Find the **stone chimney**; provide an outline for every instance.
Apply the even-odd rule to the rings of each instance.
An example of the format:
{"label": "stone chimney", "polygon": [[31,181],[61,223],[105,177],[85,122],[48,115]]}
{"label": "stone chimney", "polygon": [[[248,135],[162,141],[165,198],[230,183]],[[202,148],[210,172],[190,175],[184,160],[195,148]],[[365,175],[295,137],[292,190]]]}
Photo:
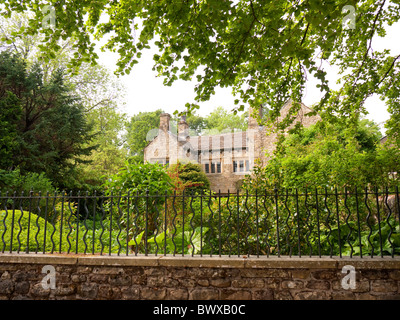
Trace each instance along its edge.
{"label": "stone chimney", "polygon": [[253,107],[249,107],[249,112],[248,125],[248,129],[250,129],[254,130],[258,129],[259,125],[257,117],[261,118],[262,116],[262,106],[260,106],[258,110],[258,113]]}
{"label": "stone chimney", "polygon": [[165,133],[167,133],[170,129],[169,124],[170,126],[170,121],[171,117],[170,114],[166,113],[162,113],[160,116],[160,123],[159,130]]}
{"label": "stone chimney", "polygon": [[179,141],[187,141],[189,137],[189,126],[186,121],[186,115],[182,115],[184,116],[181,116],[181,119],[178,124],[178,137]]}

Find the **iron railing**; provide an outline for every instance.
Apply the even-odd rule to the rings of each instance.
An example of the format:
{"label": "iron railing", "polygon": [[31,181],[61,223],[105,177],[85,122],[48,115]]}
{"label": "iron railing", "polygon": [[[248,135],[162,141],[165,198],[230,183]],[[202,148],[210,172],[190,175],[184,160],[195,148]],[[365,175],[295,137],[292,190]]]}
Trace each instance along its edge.
{"label": "iron railing", "polygon": [[31,191],[27,194],[6,193],[0,194],[0,252],[112,254],[123,255],[143,255],[230,256],[351,256],[389,256],[393,257],[400,254],[400,205],[398,189],[366,189],[360,190],[344,190],[340,192],[336,189],[290,190],[257,191],[253,195],[246,192],[225,195],[212,192],[153,195],[148,193],[108,194],[68,193],[42,194]]}

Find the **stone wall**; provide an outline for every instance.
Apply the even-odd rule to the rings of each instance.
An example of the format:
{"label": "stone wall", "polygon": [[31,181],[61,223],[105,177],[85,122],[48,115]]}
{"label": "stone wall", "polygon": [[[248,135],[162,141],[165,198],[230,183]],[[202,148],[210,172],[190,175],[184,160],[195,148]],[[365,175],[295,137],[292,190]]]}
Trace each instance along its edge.
{"label": "stone wall", "polygon": [[[283,300],[304,300],[383,299],[400,299],[400,258],[395,258],[346,258],[341,259],[331,258],[261,258],[205,257],[140,257],[42,254],[0,254],[0,299],[63,299],[152,300]],[[341,281],[349,274],[341,272],[344,266],[353,266],[355,271],[355,287],[344,289]],[[44,265],[54,267],[54,288],[43,286],[42,281],[46,274],[42,273]]]}
{"label": "stone wall", "polygon": [[236,174],[229,172],[224,172],[220,174],[206,174],[207,178],[209,179],[212,191],[217,192],[215,193],[221,192],[221,194],[225,194],[230,193],[236,193],[237,191],[237,184],[245,178],[244,174]]}
{"label": "stone wall", "polygon": [[[265,166],[268,162],[276,147],[278,134],[265,127],[260,127],[253,114],[253,108],[249,108],[248,130],[244,132],[227,133],[207,136],[189,136],[189,126],[183,118],[178,125],[178,135],[169,132],[169,122],[172,117],[168,114],[164,113],[160,115],[160,125],[157,137],[152,140],[144,149],[144,161],[155,162],[166,164],[167,160],[170,165],[179,161],[184,162],[193,162],[202,164],[204,169],[204,163],[220,162],[222,166],[222,173],[208,174],[212,190],[215,192],[228,193],[236,193],[237,189],[236,183],[244,177],[233,172],[233,160],[249,160],[250,164],[250,168],[252,168],[256,159],[259,164]],[[301,122],[306,128],[315,123],[321,120],[319,116],[306,116],[312,110],[303,104],[301,104],[295,118],[294,123]],[[288,100],[282,107],[280,120],[285,118],[289,113],[292,106],[292,101]]]}

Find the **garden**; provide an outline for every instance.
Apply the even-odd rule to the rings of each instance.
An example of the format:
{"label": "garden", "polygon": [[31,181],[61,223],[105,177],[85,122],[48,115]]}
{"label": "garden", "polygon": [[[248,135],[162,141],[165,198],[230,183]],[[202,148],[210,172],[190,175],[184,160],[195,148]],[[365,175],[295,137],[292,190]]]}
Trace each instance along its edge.
{"label": "garden", "polygon": [[252,190],[244,189],[234,194],[218,194],[209,190],[209,182],[199,165],[178,163],[167,168],[157,164],[128,164],[105,183],[103,194],[62,192],[49,193],[1,194],[0,228],[0,246],[2,251],[60,253],[136,255],[159,255],[300,256],[392,256],[400,254],[399,197],[398,188],[388,189],[341,190],[324,188],[282,190],[274,189]]}

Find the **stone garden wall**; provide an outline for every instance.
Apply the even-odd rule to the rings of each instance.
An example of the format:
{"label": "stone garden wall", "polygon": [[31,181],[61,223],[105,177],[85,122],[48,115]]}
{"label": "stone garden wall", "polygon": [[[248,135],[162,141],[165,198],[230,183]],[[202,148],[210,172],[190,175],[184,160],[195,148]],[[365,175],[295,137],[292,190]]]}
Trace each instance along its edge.
{"label": "stone garden wall", "polygon": [[151,257],[140,257],[45,254],[14,254],[0,253],[0,299],[6,300],[35,299],[65,299],[152,300],[253,300],[320,299],[324,300],[363,299],[400,299],[400,258],[316,258],[262,257],[258,258],[218,257],[167,257],[163,256]]}

